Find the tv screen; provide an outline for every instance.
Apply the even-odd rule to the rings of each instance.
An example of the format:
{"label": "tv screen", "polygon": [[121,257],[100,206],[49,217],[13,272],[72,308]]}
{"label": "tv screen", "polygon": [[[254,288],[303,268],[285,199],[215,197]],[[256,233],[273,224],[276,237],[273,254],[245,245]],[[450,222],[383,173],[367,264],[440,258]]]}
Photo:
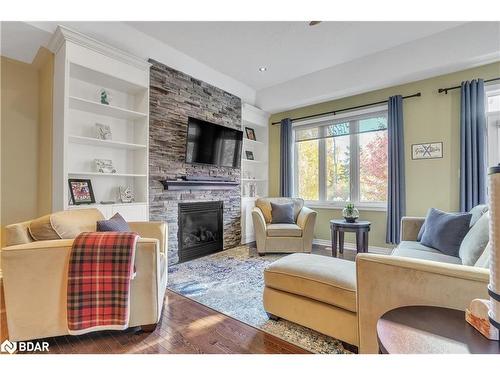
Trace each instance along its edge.
{"label": "tv screen", "polygon": [[242,131],[237,130],[215,124],[194,118],[189,117],[188,122],[188,128],[186,152],[186,163],[207,164],[227,167],[240,168],[242,140]]}

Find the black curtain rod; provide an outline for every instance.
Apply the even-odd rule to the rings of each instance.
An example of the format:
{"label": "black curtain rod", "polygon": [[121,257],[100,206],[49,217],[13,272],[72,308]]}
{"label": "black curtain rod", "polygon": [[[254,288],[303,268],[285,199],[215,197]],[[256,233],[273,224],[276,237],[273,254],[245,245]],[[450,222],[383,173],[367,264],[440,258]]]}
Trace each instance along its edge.
{"label": "black curtain rod", "polygon": [[[446,88],[442,88],[438,89],[438,93],[440,93],[444,92],[446,95],[448,92],[448,91],[461,88],[461,85],[457,86],[455,86]],[[500,77],[495,78],[486,80],[483,81],[486,83],[493,81],[500,80]]]}
{"label": "black curtain rod", "polygon": [[[319,113],[317,114],[293,118],[292,121],[296,121],[306,119],[322,116],[333,114],[334,115],[340,112],[342,112],[361,108],[368,107],[381,104],[384,104],[388,102],[388,100],[382,100],[384,101],[375,102],[367,104],[350,107],[327,112]],[[420,97],[421,93],[419,91],[418,93],[406,96],[403,96],[403,99],[406,99],[416,97]],[[278,122],[273,122],[272,125],[280,124],[280,121],[276,121]]]}

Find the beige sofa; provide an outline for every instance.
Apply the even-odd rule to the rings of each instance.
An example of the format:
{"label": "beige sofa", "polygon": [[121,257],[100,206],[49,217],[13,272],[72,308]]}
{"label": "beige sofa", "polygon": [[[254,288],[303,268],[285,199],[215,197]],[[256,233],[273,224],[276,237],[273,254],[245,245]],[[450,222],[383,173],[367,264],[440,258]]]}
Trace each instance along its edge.
{"label": "beige sofa", "polygon": [[[29,340],[68,334],[66,314],[66,301],[67,273],[71,248],[75,235],[83,231],[95,231],[96,221],[104,218],[97,209],[84,209],[59,212],[31,221],[6,226],[6,237],[7,247],[3,248],[1,254],[5,301],[9,339],[14,341]],[[166,224],[161,222],[128,222],[130,228],[141,235],[137,245],[135,261],[136,277],[132,280],[130,302],[129,327],[145,326],[149,329],[159,321],[167,282],[167,266],[166,251],[167,245]],[[34,241],[33,234],[38,238],[54,238],[54,231],[59,239]]]}
{"label": "beige sofa", "polygon": [[[299,198],[260,198],[256,200],[255,206],[252,211],[252,217],[254,226],[257,248],[259,254],[270,253],[279,253],[284,252],[289,253],[300,252],[309,253],[311,252],[316,216],[316,212],[304,206],[304,201]],[[278,204],[294,203],[295,224],[272,224],[271,202]]]}
{"label": "beige sofa", "polygon": [[[455,259],[448,258],[434,249],[427,248],[415,240],[424,218],[403,218],[402,223],[402,234],[403,242],[394,250],[392,255],[366,254],[358,254],[355,262],[317,255],[295,254],[280,259],[269,266],[264,272],[265,286],[263,298],[264,308],[272,318],[281,317],[359,347],[359,353],[379,353],[376,335],[376,322],[382,314],[397,307],[408,305],[434,305],[464,310],[473,298],[488,298],[487,287],[489,280],[488,259],[489,245],[485,249],[473,265],[462,265],[459,258]],[[485,216],[477,225],[488,225],[489,218]],[[469,259],[466,248],[461,255],[465,259]]]}

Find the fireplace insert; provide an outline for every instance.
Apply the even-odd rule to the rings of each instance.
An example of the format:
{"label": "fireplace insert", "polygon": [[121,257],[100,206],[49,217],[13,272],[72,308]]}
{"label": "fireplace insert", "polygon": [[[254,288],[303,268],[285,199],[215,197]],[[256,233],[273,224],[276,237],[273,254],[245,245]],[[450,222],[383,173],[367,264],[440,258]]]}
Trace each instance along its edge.
{"label": "fireplace insert", "polygon": [[212,201],[210,202],[201,202],[179,203],[178,226],[178,248],[179,262],[183,262],[223,250],[223,201]]}

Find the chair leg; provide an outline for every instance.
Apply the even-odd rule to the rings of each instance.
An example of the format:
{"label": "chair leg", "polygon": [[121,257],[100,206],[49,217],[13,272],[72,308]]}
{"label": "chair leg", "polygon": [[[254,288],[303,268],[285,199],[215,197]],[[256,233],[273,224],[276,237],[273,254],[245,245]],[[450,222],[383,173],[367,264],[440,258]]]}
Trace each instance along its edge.
{"label": "chair leg", "polygon": [[266,312],[267,315],[270,320],[278,321],[280,318],[277,316],[268,312]]}

